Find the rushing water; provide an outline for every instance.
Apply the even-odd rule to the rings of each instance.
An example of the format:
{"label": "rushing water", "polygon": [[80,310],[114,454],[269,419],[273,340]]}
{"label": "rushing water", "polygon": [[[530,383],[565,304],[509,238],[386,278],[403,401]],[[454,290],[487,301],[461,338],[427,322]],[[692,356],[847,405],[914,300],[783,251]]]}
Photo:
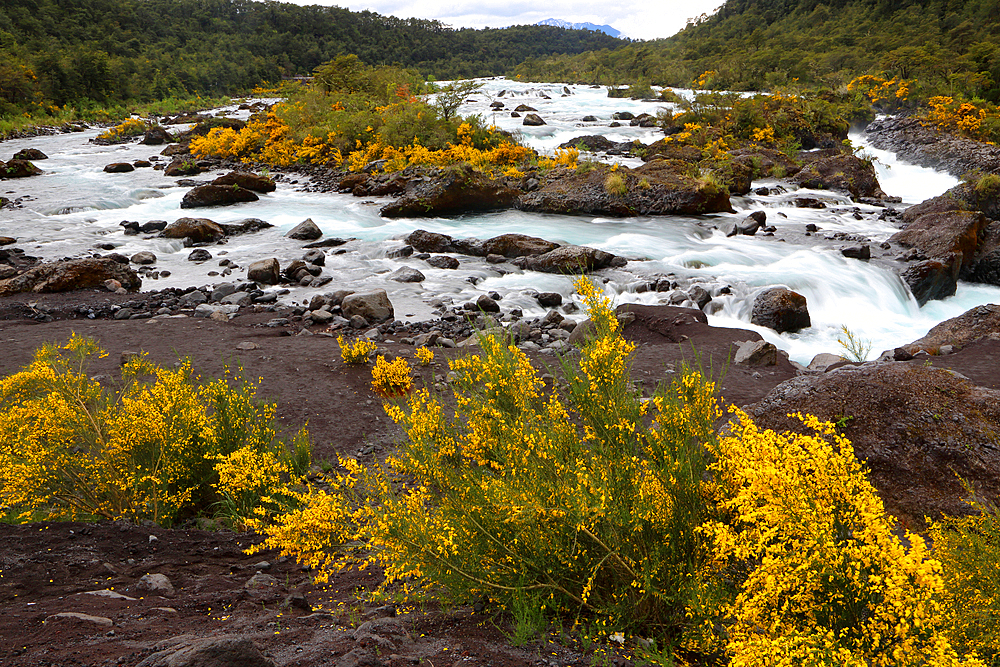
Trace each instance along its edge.
{"label": "rushing water", "polygon": [[[387,220],[378,215],[381,199],[299,192],[295,177],[280,182],[277,192],[262,196],[259,202],[211,209],[180,210],[180,201],[187,189],[152,168],[124,174],[104,174],[107,163],[151,158],[159,149],[142,145],[98,146],[88,142],[98,131],[82,133],[10,141],[0,144],[0,160],[27,146],[42,149],[51,159],[37,163],[46,172],[38,177],[0,182],[0,195],[22,199],[23,209],[0,211],[0,235],[15,236],[26,253],[50,260],[89,254],[101,243],[110,243],[126,256],[145,249],[158,255],[157,269],[171,271],[170,277],[144,281],[145,289],[214,284],[228,279],[209,275],[224,257],[244,268],[257,259],[276,256],[283,264],[302,255],[301,243],[282,237],[293,226],[310,217],[328,236],[353,237],[344,254],[329,254],[325,270],[335,281],[320,289],[294,288],[285,300],[301,302],[317,291],[382,287],[388,291],[400,319],[427,319],[438,305],[471,301],[484,292],[501,292],[504,308],[521,307],[527,317],[544,312],[523,290],[572,292],[571,277],[517,271],[502,273],[481,259],[462,256],[459,270],[434,269],[419,259],[387,259],[387,251],[402,245],[401,236],[418,227],[459,237],[488,237],[511,231],[596,247],[631,258],[627,269],[606,272],[606,290],[620,302],[663,303],[668,294],[632,291],[646,277],[669,274],[703,283],[711,291],[728,285],[732,294],[716,294],[710,323],[754,329],[804,364],[819,352],[840,352],[836,340],[843,325],[873,344],[872,355],[920,337],[933,325],[980,304],[1000,301],[999,288],[961,283],[956,296],[919,308],[897,276],[883,263],[845,259],[834,245],[803,236],[805,225],[814,222],[824,234],[839,231],[867,236],[876,245],[897,230],[877,218],[878,208],[858,205],[828,192],[789,189],[788,193],[732,198],[737,213],[705,216],[614,219],[589,216],[540,215],[509,211],[444,218]],[[501,128],[520,133],[526,142],[544,153],[583,134],[602,134],[615,141],[656,141],[659,131],[628,126],[608,128],[613,112],[652,113],[667,104],[607,98],[605,89],[570,85],[568,96],[561,84],[530,84],[498,79],[486,81],[483,91],[459,110],[464,114],[478,113]],[[123,235],[120,221],[172,220],[187,215],[205,216],[224,223],[255,216],[276,225],[272,230],[233,238],[226,245],[209,247],[215,258],[201,265],[186,261],[189,251],[179,241]],[[753,298],[762,288],[782,284],[807,296],[813,326],[796,334],[779,334],[749,324]],[[893,154],[865,147],[877,160],[882,189],[909,205],[943,192],[957,182],[950,175],[898,162]],[[774,237],[726,237],[713,227],[762,207],[778,230]],[[400,284],[387,279],[387,274],[404,264],[416,267],[428,277],[422,284]],[[509,112],[520,103],[534,107],[547,125],[524,128]],[[829,203],[824,210],[796,208],[791,200],[805,194]],[[488,105],[503,100],[506,110],[493,113]],[[598,122],[582,122],[587,114],[598,118]],[[853,136],[854,143],[864,146],[863,137]]]}

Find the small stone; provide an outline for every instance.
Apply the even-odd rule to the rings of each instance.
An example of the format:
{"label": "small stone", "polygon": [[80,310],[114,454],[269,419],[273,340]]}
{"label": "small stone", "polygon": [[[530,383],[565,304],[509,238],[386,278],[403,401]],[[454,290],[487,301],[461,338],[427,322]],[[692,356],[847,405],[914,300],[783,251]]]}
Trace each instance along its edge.
{"label": "small stone", "polygon": [[167,576],[159,573],[147,574],[140,578],[138,585],[140,588],[165,597],[172,597],[175,593],[173,585]]}
{"label": "small stone", "polygon": [[250,341],[242,341],[235,346],[237,350],[247,351],[259,349],[260,347],[257,343]]}

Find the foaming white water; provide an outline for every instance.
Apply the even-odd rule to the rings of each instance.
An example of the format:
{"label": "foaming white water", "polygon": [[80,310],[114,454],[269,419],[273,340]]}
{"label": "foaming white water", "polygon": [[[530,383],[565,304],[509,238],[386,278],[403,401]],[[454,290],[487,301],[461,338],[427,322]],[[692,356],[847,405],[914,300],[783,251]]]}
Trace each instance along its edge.
{"label": "foaming white water", "polygon": [[[604,289],[619,302],[665,303],[669,294],[636,290],[636,285],[660,276],[698,281],[713,293],[712,324],[756,330],[804,364],[818,352],[841,352],[836,340],[845,325],[859,337],[872,340],[872,356],[922,336],[931,326],[979,304],[1000,301],[1000,288],[960,283],[957,295],[919,308],[876,245],[897,231],[893,224],[877,219],[878,208],[855,204],[839,195],[781,185],[788,191],[732,198],[736,214],[613,219],[591,216],[536,215],[513,211],[430,219],[382,219],[377,212],[387,199],[300,192],[292,181],[281,181],[277,190],[254,203],[190,211],[179,208],[186,189],[158,171],[143,168],[127,174],[104,174],[105,164],[155,157],[160,149],[134,144],[108,147],[89,144],[94,132],[10,141],[0,144],[0,160],[25,147],[37,147],[51,157],[37,164],[46,171],[40,177],[0,182],[0,194],[12,198],[24,197],[22,209],[0,211],[0,235],[15,236],[26,252],[49,260],[88,254],[104,243],[127,255],[146,249],[158,255],[157,269],[171,271],[170,277],[144,281],[147,289],[209,285],[242,277],[242,269],[225,279],[218,264],[223,257],[243,267],[258,259],[277,257],[283,264],[302,255],[302,245],[282,235],[305,218],[313,219],[328,236],[357,239],[328,252],[325,271],[335,279],[320,289],[293,288],[288,298],[299,303],[319,290],[386,288],[400,319],[425,319],[437,304],[462,304],[488,292],[500,292],[504,309],[521,308],[528,317],[545,312],[525,290],[554,291],[571,298],[573,277],[523,272],[507,265],[505,273],[481,259],[461,256],[459,270],[436,269],[417,259],[389,259],[386,251],[402,245],[401,238],[418,227],[459,237],[487,237],[513,232],[600,248],[631,259],[625,270],[606,271]],[[584,134],[601,134],[615,141],[653,141],[660,137],[655,130],[629,126],[609,128],[614,112],[655,113],[669,104],[608,98],[602,88],[541,84],[493,79],[460,112],[478,113],[544,152]],[[177,241],[124,235],[120,221],[175,220],[190,214],[229,223],[253,216],[276,225],[268,231],[231,238],[226,244],[208,247],[214,258],[200,265],[186,260],[190,250]],[[874,150],[858,135],[851,139],[876,157],[883,190],[903,198],[905,206],[946,191],[956,180],[946,174],[898,162],[893,154]],[[799,333],[780,335],[748,323],[754,298],[763,288],[783,284],[807,296],[813,326]],[[867,263],[842,257],[838,242],[805,237],[806,224],[817,224],[821,238],[839,232],[871,238],[874,259]],[[775,229],[775,237],[726,237],[716,228],[762,208]],[[536,108],[548,125],[527,128],[509,112],[521,103]],[[415,267],[427,276],[423,283],[401,284],[388,279],[389,274],[404,265]],[[794,199],[805,196],[826,202],[826,209],[797,208]],[[507,110],[493,113],[489,105],[494,100],[504,101]],[[775,180],[753,184],[776,187]],[[200,175],[204,181],[219,174]]]}

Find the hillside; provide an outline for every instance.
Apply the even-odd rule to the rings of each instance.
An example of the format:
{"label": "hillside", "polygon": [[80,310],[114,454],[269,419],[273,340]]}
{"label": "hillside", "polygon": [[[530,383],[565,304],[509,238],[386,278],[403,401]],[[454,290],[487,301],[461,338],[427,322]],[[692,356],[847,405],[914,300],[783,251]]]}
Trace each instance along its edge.
{"label": "hillside", "polygon": [[529,57],[569,54],[621,45],[621,41],[601,33],[544,26],[515,26],[503,29],[452,29],[436,21],[397,18],[339,8],[237,0],[5,0],[0,7],[0,115],[41,110],[40,105],[161,99],[176,94],[226,94],[287,76],[310,74],[314,68],[338,55],[353,53],[369,64],[399,64],[441,79],[502,74]]}
{"label": "hillside", "polygon": [[991,0],[728,0],[717,14],[690,25],[670,39],[628,44],[619,48],[571,56],[533,58],[516,70],[531,78],[627,83],[643,80],[656,84],[687,86],[705,72],[711,72],[703,84],[718,89],[759,90],[794,83],[838,88],[859,74],[878,73],[906,79],[917,78],[928,92],[977,96],[993,101],[1000,100],[1000,2]]}

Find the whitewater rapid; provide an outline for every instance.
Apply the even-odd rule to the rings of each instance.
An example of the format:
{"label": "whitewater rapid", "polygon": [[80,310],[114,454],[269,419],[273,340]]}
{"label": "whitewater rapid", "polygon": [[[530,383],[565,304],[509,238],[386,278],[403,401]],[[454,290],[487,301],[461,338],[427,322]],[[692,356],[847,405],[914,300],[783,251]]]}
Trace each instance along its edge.
{"label": "whitewater rapid", "polygon": [[[98,130],[81,133],[0,142],[0,160],[28,146],[42,150],[51,158],[37,163],[46,172],[38,177],[0,182],[0,195],[19,200],[23,208],[0,211],[0,235],[16,237],[26,253],[49,260],[89,255],[106,243],[127,257],[143,249],[157,254],[156,270],[170,270],[170,277],[144,281],[144,289],[213,285],[242,276],[241,269],[228,278],[208,274],[222,270],[218,262],[225,258],[244,268],[256,260],[275,256],[284,265],[302,255],[302,243],[286,239],[282,234],[309,217],[329,236],[358,239],[329,252],[325,270],[334,280],[321,289],[293,288],[282,300],[301,304],[316,293],[339,289],[386,288],[400,320],[430,319],[437,307],[474,301],[481,293],[500,292],[504,310],[519,306],[529,318],[545,312],[525,290],[552,291],[571,297],[573,277],[509,270],[506,274],[481,259],[461,256],[458,270],[436,269],[415,258],[393,259],[387,256],[411,230],[420,228],[460,237],[488,238],[509,231],[598,248],[630,258],[626,269],[603,272],[606,292],[619,302],[664,303],[669,294],[635,291],[647,278],[666,274],[703,283],[714,295],[709,318],[713,325],[753,329],[804,364],[819,352],[842,352],[836,341],[843,325],[872,344],[871,356],[921,337],[930,327],[977,305],[1000,301],[1000,288],[960,282],[956,296],[919,307],[895,273],[881,264],[844,258],[832,244],[818,245],[803,235],[806,224],[818,225],[821,235],[842,232],[868,237],[874,249],[898,229],[876,217],[879,210],[824,191],[798,190],[784,183],[787,193],[732,198],[735,214],[614,219],[590,216],[541,215],[510,211],[427,219],[382,219],[377,212],[387,199],[301,191],[306,178],[293,175],[281,179],[276,192],[262,196],[259,202],[210,209],[180,210],[180,200],[188,189],[160,172],[145,168],[123,174],[104,174],[105,164],[155,157],[160,149],[136,144],[101,146],[89,143]],[[606,89],[492,79],[459,112],[476,113],[546,154],[584,134],[601,134],[613,140],[652,142],[663,136],[654,128],[608,127],[615,112],[654,113],[670,104],[607,98]],[[255,216],[276,226],[263,232],[230,238],[227,244],[208,247],[214,259],[200,265],[186,260],[190,250],[175,240],[123,235],[121,221],[173,220],[190,214],[228,223]],[[947,174],[899,162],[893,154],[868,147],[860,135],[850,139],[874,157],[884,192],[903,198],[903,207],[942,193],[957,182]],[[813,326],[796,334],[780,334],[748,323],[754,297],[761,289],[780,284],[806,295]],[[727,237],[715,227],[759,209],[766,210],[768,223],[778,228],[774,237]],[[417,268],[427,277],[423,283],[402,284],[389,280],[387,275],[404,264]],[[534,107],[547,125],[527,128],[509,112],[520,103]],[[827,202],[827,209],[796,209],[793,199],[806,195]],[[506,104],[504,111],[490,110],[491,101]],[[755,182],[753,187],[778,185],[774,180]],[[203,182],[223,172],[199,175]]]}

